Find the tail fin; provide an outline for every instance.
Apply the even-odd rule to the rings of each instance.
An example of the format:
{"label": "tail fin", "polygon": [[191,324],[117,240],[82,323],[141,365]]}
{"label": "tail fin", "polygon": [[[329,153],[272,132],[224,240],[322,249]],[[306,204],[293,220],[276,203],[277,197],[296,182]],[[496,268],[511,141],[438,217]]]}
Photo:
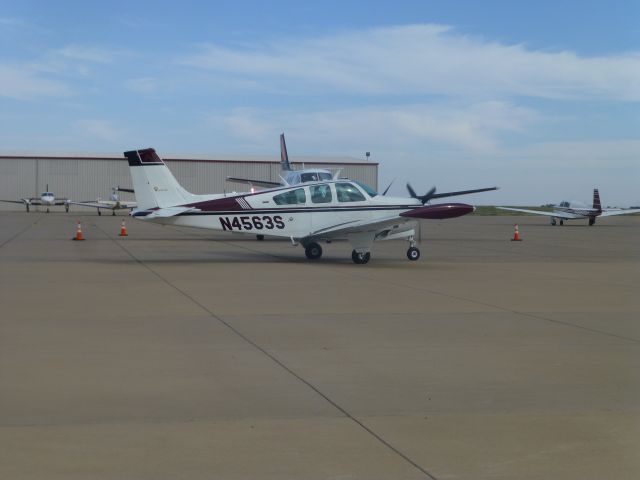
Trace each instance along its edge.
{"label": "tail fin", "polygon": [[602,211],[600,198],[598,189],[596,188],[593,193],[593,209],[597,210],[598,212]]}
{"label": "tail fin", "polygon": [[189,202],[191,194],[182,188],[168,168],[152,148],[138,150],[123,152],[129,164],[138,209],[143,210],[181,205]]}
{"label": "tail fin", "polygon": [[286,145],[284,134],[283,132],[280,136],[280,142],[281,164],[281,169],[284,171],[290,171],[291,167],[289,161]]}

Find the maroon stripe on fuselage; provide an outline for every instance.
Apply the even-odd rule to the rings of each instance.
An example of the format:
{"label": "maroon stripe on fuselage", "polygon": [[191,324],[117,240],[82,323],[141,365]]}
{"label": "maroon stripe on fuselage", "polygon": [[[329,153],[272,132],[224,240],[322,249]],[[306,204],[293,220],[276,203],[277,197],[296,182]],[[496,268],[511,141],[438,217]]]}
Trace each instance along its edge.
{"label": "maroon stripe on fuselage", "polygon": [[244,210],[237,200],[244,197],[226,197],[224,198],[193,203],[185,205],[185,206],[197,208],[203,212],[214,211],[240,211]]}

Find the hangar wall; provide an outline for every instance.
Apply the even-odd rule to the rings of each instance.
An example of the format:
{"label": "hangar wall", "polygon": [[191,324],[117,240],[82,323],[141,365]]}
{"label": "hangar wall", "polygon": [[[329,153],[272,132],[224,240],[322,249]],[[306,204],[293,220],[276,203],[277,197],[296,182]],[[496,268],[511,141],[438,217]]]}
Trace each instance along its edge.
{"label": "hangar wall", "polygon": [[[56,197],[67,198],[77,201],[92,201],[98,198],[108,199],[113,186],[131,187],[129,168],[125,159],[121,157],[96,157],[9,155],[1,155],[0,160],[0,200],[15,200],[25,197],[37,197],[48,188]],[[272,157],[261,158],[255,157],[250,159],[201,158],[164,158],[166,163],[181,184],[188,190],[196,194],[242,191],[250,189],[247,185],[225,181],[228,176],[279,181],[280,162]],[[341,176],[360,181],[377,189],[378,177],[378,163],[366,162],[347,157],[292,157],[293,169],[312,168],[342,169]],[[0,202],[0,210],[23,210],[23,205]],[[121,193],[121,200],[134,200],[133,194]],[[94,210],[88,208],[71,205],[72,210]]]}

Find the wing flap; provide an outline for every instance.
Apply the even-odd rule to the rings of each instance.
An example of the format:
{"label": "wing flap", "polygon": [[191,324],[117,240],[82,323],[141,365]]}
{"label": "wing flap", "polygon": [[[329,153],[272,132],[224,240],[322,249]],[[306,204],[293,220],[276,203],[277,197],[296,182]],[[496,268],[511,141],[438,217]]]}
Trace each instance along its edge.
{"label": "wing flap", "polygon": [[554,212],[534,210],[516,208],[508,207],[496,207],[497,209],[527,213],[531,214],[564,219],[569,219],[584,218],[584,216],[581,216],[564,212],[552,211]]}

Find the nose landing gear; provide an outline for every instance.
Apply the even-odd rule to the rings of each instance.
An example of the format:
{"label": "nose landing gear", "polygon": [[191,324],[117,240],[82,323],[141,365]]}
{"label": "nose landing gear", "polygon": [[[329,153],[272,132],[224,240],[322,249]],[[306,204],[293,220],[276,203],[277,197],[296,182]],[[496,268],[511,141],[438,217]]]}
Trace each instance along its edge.
{"label": "nose landing gear", "polygon": [[421,254],[420,250],[415,246],[416,244],[415,240],[413,236],[410,236],[408,239],[410,246],[408,250],[407,251],[407,258],[411,261],[415,261],[419,259]]}

